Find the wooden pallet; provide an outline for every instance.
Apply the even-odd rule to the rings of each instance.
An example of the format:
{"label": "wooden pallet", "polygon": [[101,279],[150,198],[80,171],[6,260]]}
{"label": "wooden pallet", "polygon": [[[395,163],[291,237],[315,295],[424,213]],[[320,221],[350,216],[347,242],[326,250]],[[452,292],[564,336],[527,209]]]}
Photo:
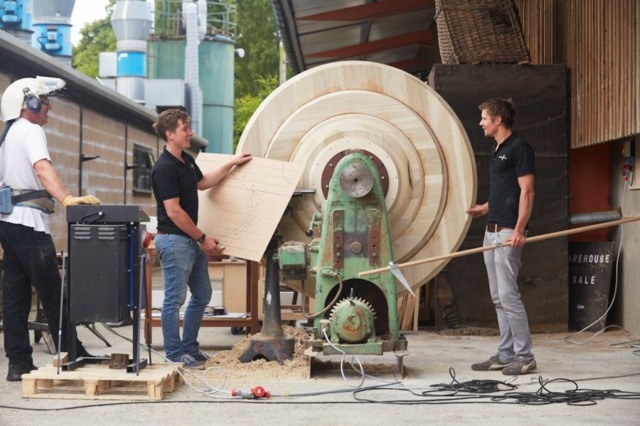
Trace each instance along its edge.
{"label": "wooden pallet", "polygon": [[109,369],[108,365],[100,364],[87,364],[75,370],[58,372],[54,366],[46,366],[22,376],[22,398],[75,399],[124,400],[162,400],[165,392],[172,392],[179,381],[179,376],[172,366],[165,364],[156,364],[150,365],[140,370],[138,375],[134,373],[127,373],[125,369]]}

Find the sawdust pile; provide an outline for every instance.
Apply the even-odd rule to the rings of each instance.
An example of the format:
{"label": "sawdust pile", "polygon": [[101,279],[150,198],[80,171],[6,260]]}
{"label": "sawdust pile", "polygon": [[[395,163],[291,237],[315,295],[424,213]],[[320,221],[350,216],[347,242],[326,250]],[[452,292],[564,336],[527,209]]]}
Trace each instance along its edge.
{"label": "sawdust pile", "polygon": [[307,331],[289,326],[283,326],[283,330],[286,338],[293,338],[295,343],[293,356],[291,360],[286,360],[282,365],[275,361],[268,361],[265,359],[258,359],[247,363],[243,363],[239,361],[240,356],[249,348],[251,337],[247,336],[239,342],[229,351],[222,351],[215,354],[207,361],[207,367],[219,367],[225,370],[236,379],[247,377],[256,378],[256,376],[274,378],[280,377],[297,378],[308,378],[309,374],[309,361],[304,357],[305,343],[308,339]]}
{"label": "sawdust pile", "polygon": [[[294,353],[291,360],[286,360],[282,364],[264,359],[258,359],[244,364],[238,360],[249,348],[251,341],[251,337],[247,336],[228,351],[222,351],[212,355],[206,365],[207,369],[203,371],[191,370],[190,374],[206,379],[208,383],[223,383],[236,389],[245,386],[252,386],[258,383],[270,386],[274,386],[288,380],[305,380],[310,378],[335,377],[341,374],[341,367],[340,356],[336,355],[333,360],[327,360],[321,361],[316,358],[312,360],[305,356],[306,342],[312,337],[307,331],[289,326],[283,326],[285,337],[294,339]],[[351,379],[359,380],[362,371],[366,374],[378,377],[394,377],[398,368],[395,362],[391,363],[364,363],[358,365],[360,361],[349,355],[345,357],[343,366],[345,374]]]}

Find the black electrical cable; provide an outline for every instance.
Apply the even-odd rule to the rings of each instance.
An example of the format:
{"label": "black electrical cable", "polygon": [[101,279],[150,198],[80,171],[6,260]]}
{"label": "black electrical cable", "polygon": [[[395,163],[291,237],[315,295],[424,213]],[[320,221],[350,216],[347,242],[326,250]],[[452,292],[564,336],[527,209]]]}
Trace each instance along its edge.
{"label": "black electrical cable", "polygon": [[456,378],[454,368],[449,368],[449,373],[452,379],[451,384],[440,384],[432,385],[430,386],[436,389],[422,392],[423,395],[429,395],[438,392],[449,392],[453,394],[460,392],[464,392],[478,394],[492,393],[501,391],[517,389],[517,386],[511,384],[503,381],[489,380],[473,380],[460,383]]}
{"label": "black electrical cable", "polygon": [[[541,377],[539,380],[540,386],[538,391],[529,393],[525,392],[508,392],[501,396],[493,398],[496,400],[514,400],[518,403],[532,405],[543,405],[557,403],[565,403],[569,405],[576,405],[583,406],[596,405],[598,401],[606,399],[640,399],[640,393],[620,391],[613,389],[602,390],[586,389],[580,389],[576,381],[562,378],[555,379],[544,382]],[[561,392],[550,390],[549,385],[559,383],[570,384],[574,388]]]}
{"label": "black electrical cable", "polygon": [[491,396],[483,394],[490,394],[507,390],[517,389],[517,386],[511,384],[503,381],[487,380],[474,380],[463,382],[459,382],[456,378],[454,368],[449,368],[449,373],[453,381],[448,384],[437,384],[429,386],[433,389],[423,391],[418,393],[406,388],[392,388],[392,390],[407,392],[422,399],[402,400],[392,400],[388,399],[382,400],[377,400],[363,397],[358,395],[368,391],[378,391],[384,389],[358,389],[353,392],[355,400],[362,402],[391,404],[408,405],[433,404],[462,403],[467,403],[490,402]]}
{"label": "black electrical cable", "polygon": [[[509,383],[490,380],[473,380],[461,383],[456,380],[454,370],[450,369],[452,384],[431,385],[436,389],[423,392],[419,394],[408,389],[398,388],[392,389],[409,392],[414,396],[423,396],[423,399],[400,400],[366,398],[358,394],[383,390],[379,389],[357,390],[353,392],[356,400],[361,402],[404,405],[477,403],[539,405],[562,403],[574,406],[584,406],[595,405],[599,401],[607,399],[640,399],[640,393],[623,391],[612,389],[603,390],[585,389],[580,389],[576,381],[561,378],[550,380],[545,382],[541,376],[538,380],[540,387],[536,392],[508,392],[498,395],[493,394],[504,391],[501,387],[514,389],[518,387]],[[571,384],[571,389],[563,391],[552,391],[549,386],[556,383]]]}

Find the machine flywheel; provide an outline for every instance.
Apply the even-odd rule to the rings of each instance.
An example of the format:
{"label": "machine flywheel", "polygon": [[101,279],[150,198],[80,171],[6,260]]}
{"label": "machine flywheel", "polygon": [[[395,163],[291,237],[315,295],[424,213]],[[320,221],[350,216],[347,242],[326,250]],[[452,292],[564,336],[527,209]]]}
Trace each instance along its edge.
{"label": "machine flywheel", "polygon": [[[279,228],[285,240],[308,241],[306,233],[315,214],[322,211],[327,195],[327,183],[338,161],[348,153],[356,151],[364,153],[375,162],[383,184],[385,195],[384,203],[389,217],[394,262],[399,263],[455,252],[463,241],[472,219],[465,211],[476,201],[476,163],[470,142],[462,124],[450,106],[426,83],[406,72],[387,65],[365,61],[341,61],[315,67],[290,79],[271,93],[258,108],[246,126],[238,145],[238,151],[250,152],[253,156],[304,164],[305,169],[297,187],[301,189],[315,189],[315,194],[291,199],[291,213],[281,220]],[[418,264],[402,271],[413,289],[417,289],[444,268],[448,260]],[[356,198],[367,192],[371,181],[358,170],[350,170],[344,175],[343,189]],[[307,280],[304,287],[305,294],[314,296],[315,280]],[[408,290],[398,283],[397,294],[401,295]],[[293,282],[286,285],[299,290],[300,284]]]}

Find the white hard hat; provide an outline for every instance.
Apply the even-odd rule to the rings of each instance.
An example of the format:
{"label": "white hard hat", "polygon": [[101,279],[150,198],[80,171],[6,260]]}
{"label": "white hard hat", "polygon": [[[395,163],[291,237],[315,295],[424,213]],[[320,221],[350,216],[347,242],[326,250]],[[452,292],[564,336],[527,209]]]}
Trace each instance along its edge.
{"label": "white hard hat", "polygon": [[[40,106],[38,97],[42,95],[52,96],[63,89],[67,83],[63,80],[58,78],[38,76],[35,78],[25,78],[17,80],[7,87],[2,96],[0,108],[4,122],[18,118],[23,108],[36,108],[39,110]],[[31,97],[36,97],[33,100],[34,104],[26,102]]]}

